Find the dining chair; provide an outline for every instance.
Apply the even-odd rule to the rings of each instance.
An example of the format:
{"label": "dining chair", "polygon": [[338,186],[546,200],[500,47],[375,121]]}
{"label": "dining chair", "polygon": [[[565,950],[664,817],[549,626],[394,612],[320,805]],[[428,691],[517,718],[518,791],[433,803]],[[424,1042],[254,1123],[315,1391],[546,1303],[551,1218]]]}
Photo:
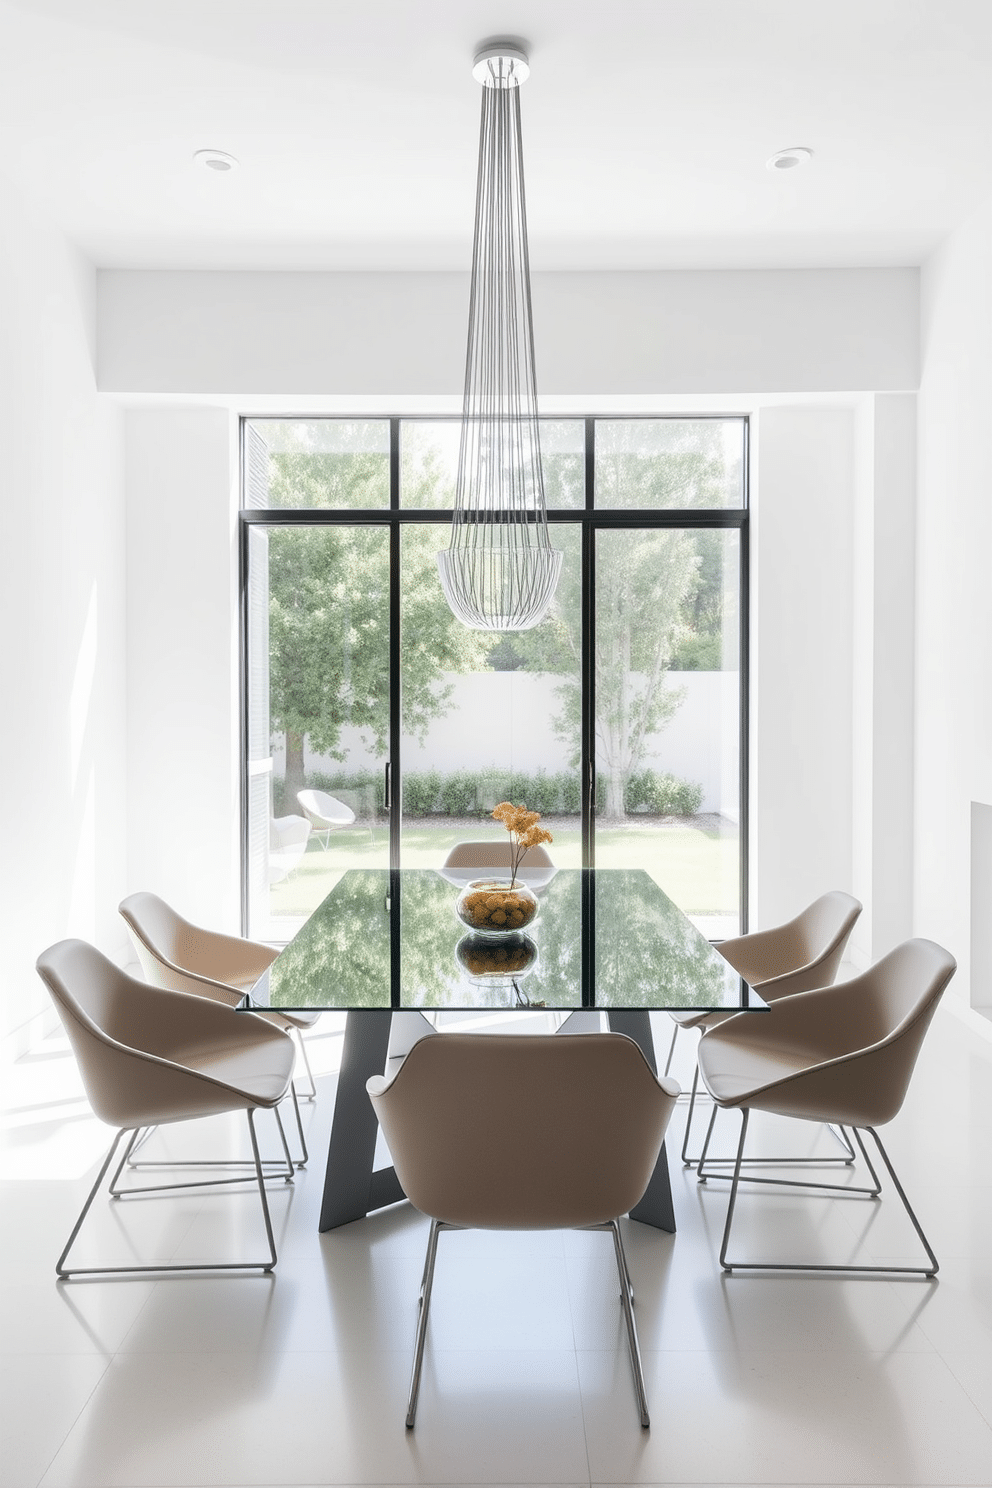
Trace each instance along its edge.
{"label": "dining chair", "polygon": [[[765,1002],[833,984],[854,926],[863,908],[855,897],[840,891],[831,891],[820,896],[792,920],[772,928],[717,942],[715,947]],[[703,1033],[722,1024],[732,1013],[679,1011],[670,1013],[674,1026],[664,1072],[669,1072],[679,1031],[696,1027]],[[684,1166],[692,1167],[696,1161],[687,1154],[698,1089],[699,1069],[697,1062],[693,1078],[681,1156]],[[849,1164],[856,1155],[845,1138],[840,1138],[847,1154],[840,1161]]]}
{"label": "dining chair", "polygon": [[[208,930],[188,922],[156,894],[144,891],[128,895],[119,905],[145,978],[152,985],[204,997],[235,1007],[277,959],[277,950],[253,941]],[[315,1100],[316,1088],[302,1031],[313,1027],[319,1017],[319,1012],[281,1011],[264,1014],[267,1020],[296,1036],[308,1079],[306,1099]]]}
{"label": "dining chair", "polygon": [[[892,1120],[901,1109],[924,1036],[939,1000],[957,965],[953,957],[936,943],[915,938],[900,945],[863,974],[836,985],[793,995],[772,1003],[767,1014],[738,1016],[704,1034],[699,1047],[699,1070],[715,1106],[697,1170],[699,1182],[730,1175],[707,1170],[706,1151],[718,1109],[739,1109],[742,1119],[720,1255],[723,1270],[798,1270],[936,1275],[938,1263],[875,1128]],[[872,1180],[872,1189],[746,1174],[744,1181],[874,1198],[880,1196],[881,1186],[861,1134],[869,1132],[928,1257],[927,1267],[727,1260],[750,1112],[757,1110],[852,1129]]]}
{"label": "dining chair", "polygon": [[413,1205],[431,1218],[406,1422],[412,1428],[416,1415],[439,1232],[452,1229],[543,1230],[573,1227],[611,1231],[637,1401],[642,1426],[649,1425],[630,1279],[618,1218],[638,1203],[650,1181],[680,1087],[672,1080],[655,1076],[636,1043],[624,1035],[608,1033],[565,1039],[551,1035],[450,1034],[417,1042],[394,1074],[370,1078],[366,1087],[386,1139],[400,1183]]}
{"label": "dining chair", "polygon": [[[288,1034],[261,1019],[246,1017],[205,998],[162,990],[130,976],[86,942],[72,938],[53,945],[38,958],[37,969],[52,996],[76,1058],[86,1093],[96,1117],[118,1129],[55,1267],[60,1277],[157,1272],[274,1269],[277,1257],[254,1118],[257,1109],[271,1109],[275,1115],[286,1160],[275,1175],[292,1184],[294,1170],[277,1108],[291,1084],[295,1052]],[[125,1149],[107,1190],[114,1199],[179,1189],[207,1188],[246,1181],[244,1176],[120,1189],[117,1182],[141,1133],[149,1128],[240,1110],[246,1111],[253,1161],[253,1176],[259,1193],[269,1253],[265,1260],[72,1267],[65,1264],[95,1197],[123,1140]]]}
{"label": "dining chair", "polygon": [[[331,831],[352,827],[357,820],[355,811],[345,803],[326,792],[314,789],[307,789],[297,793],[297,800],[316,837],[323,835],[323,849],[328,849]],[[374,841],[371,827],[368,827],[371,845]]]}
{"label": "dining chair", "polygon": [[[439,872],[451,882],[462,886],[489,869],[510,869],[512,844],[506,834],[484,840],[459,842],[450,849]],[[538,893],[551,882],[557,871],[552,859],[544,847],[539,844],[527,850],[520,866],[525,872],[524,882]]]}

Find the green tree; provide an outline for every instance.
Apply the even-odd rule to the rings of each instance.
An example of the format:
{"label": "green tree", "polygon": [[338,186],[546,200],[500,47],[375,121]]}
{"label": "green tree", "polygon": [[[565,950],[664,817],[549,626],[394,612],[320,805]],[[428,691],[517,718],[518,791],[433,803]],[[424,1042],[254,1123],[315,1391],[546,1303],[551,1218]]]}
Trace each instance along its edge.
{"label": "green tree", "polygon": [[[285,733],[287,802],[304,786],[304,745],[308,738],[312,750],[344,761],[341,737],[345,726],[357,727],[377,754],[386,755],[389,725],[389,536],[386,527],[270,527],[269,532],[269,648],[271,728]],[[448,535],[441,528],[405,528],[402,549],[402,722],[406,732],[421,739],[432,719],[446,712],[452,691],[443,674],[475,665],[485,652],[485,639],[457,623],[444,600],[437,575],[435,553]],[[304,448],[269,455],[269,503],[277,507],[335,508],[382,507],[383,478],[388,500],[388,455],[365,452],[328,454]],[[422,505],[431,505],[431,484],[439,475],[429,462],[421,469]],[[313,426],[302,425],[298,438],[305,443]]]}
{"label": "green tree", "polygon": [[[623,819],[626,781],[641,768],[650,737],[664,727],[680,706],[685,693],[665,686],[674,651],[703,633],[709,645],[722,623],[722,534],[683,529],[647,530],[598,532],[596,542],[596,648],[595,663],[597,762],[605,781],[604,818]],[[722,426],[717,422],[666,422],[640,424],[603,422],[597,426],[596,505],[630,510],[718,507],[725,504],[738,475],[725,455]],[[579,762],[581,602],[577,538],[567,529],[553,528],[553,541],[569,549],[552,613],[536,630],[515,635],[493,655],[506,670],[518,665],[560,674],[557,732],[569,744],[572,766]]]}
{"label": "green tree", "polygon": [[[624,789],[629,778],[641,767],[650,736],[663,728],[683,701],[684,692],[664,686],[682,602],[696,580],[697,562],[690,534],[677,530],[628,532],[599,532],[596,547],[596,630],[595,663],[597,763],[607,786],[603,816],[614,821],[624,817]],[[578,765],[581,698],[580,666],[582,645],[580,591],[581,579],[574,534],[557,530],[554,541],[571,541],[552,615],[540,627],[514,638],[530,669],[560,673],[556,733],[570,745],[570,763]]]}

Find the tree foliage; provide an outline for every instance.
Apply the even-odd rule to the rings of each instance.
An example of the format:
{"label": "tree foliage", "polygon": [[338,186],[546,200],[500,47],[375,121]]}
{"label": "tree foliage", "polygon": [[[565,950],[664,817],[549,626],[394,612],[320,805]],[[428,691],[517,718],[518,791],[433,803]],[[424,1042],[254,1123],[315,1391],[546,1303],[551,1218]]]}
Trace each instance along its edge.
{"label": "tree foliage", "polygon": [[[605,817],[619,820],[624,814],[624,789],[628,778],[641,768],[650,737],[664,727],[682,703],[684,692],[664,685],[680,608],[696,577],[697,563],[691,535],[679,530],[643,531],[599,532],[596,545],[596,626],[595,667],[597,762],[606,784]],[[530,669],[555,672],[562,678],[556,689],[560,707],[554,728],[567,744],[572,765],[579,761],[581,705],[581,646],[580,568],[574,553],[567,555],[552,617],[519,640]]]}
{"label": "tree foliage", "polygon": [[[286,794],[289,801],[303,785],[304,738],[315,751],[343,761],[342,732],[347,725],[359,729],[375,754],[386,755],[389,729],[389,533],[386,527],[305,526],[269,528],[269,647],[271,728],[286,733]],[[451,688],[444,675],[482,664],[485,640],[456,622],[442,596],[434,557],[447,535],[441,528],[418,526],[404,529],[402,547],[402,721],[405,732],[421,739],[431,721],[449,707]],[[274,507],[381,507],[382,455],[377,453],[325,454],[304,449],[271,454],[269,500]],[[438,476],[428,463],[422,467],[423,505],[431,505],[429,484]]]}
{"label": "tree foliage", "polygon": [[[374,753],[386,754],[389,728],[389,540],[387,528],[334,526],[269,528],[271,726],[286,733],[288,801],[303,784],[304,737],[316,752],[344,761],[343,729],[357,727]],[[626,782],[642,768],[649,741],[675,714],[683,695],[665,683],[669,671],[719,668],[725,615],[725,535],[721,530],[683,529],[599,530],[596,540],[596,718],[598,763],[606,784],[605,815],[620,818]],[[449,612],[438,582],[435,555],[448,539],[442,526],[410,524],[401,531],[402,654],[402,724],[406,733],[422,740],[430,723],[450,707],[449,673],[524,668],[559,674],[557,731],[578,763],[582,641],[578,528],[552,526],[552,541],[567,550],[564,571],[552,614],[536,630],[494,638],[462,627]],[[703,508],[728,504],[728,489],[740,475],[728,461],[720,421],[605,422],[597,423],[596,506],[627,510]],[[386,509],[389,497],[389,459],[380,424],[338,424],[333,451],[322,447],[319,421],[279,424],[269,462],[269,505],[278,508]],[[433,444],[413,431],[403,461],[403,506],[435,509],[451,501],[452,470]],[[564,424],[563,445],[545,461],[549,505],[577,506],[585,458],[568,447]]]}

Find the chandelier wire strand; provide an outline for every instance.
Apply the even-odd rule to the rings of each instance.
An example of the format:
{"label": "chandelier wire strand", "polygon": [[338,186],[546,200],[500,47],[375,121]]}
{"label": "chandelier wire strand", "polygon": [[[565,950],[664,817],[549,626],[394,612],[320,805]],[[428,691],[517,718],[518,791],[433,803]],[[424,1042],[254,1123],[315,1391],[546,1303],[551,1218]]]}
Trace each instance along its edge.
{"label": "chandelier wire strand", "polygon": [[506,58],[489,63],[492,85],[483,88],[463,413],[451,545],[437,557],[442,586],[452,611],[467,626],[491,630],[529,629],[544,617],[553,598],[561,568],[562,554],[550,546],[540,448],[519,91]]}

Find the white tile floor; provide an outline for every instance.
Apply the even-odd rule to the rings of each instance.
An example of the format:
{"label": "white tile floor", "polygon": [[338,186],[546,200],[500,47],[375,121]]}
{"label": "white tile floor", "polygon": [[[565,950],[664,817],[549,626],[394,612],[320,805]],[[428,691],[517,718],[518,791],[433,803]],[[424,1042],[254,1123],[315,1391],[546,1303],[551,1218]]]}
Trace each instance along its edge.
{"label": "white tile floor", "polygon": [[[271,1195],[281,1258],[274,1277],[221,1277],[55,1283],[53,1264],[109,1133],[87,1113],[64,1042],[56,1038],[9,1073],[0,1168],[4,1220],[0,1234],[0,1485],[4,1488],[142,1488],[343,1484],[992,1484],[992,1048],[942,1009],[929,1035],[907,1105],[887,1132],[889,1149],[942,1262],[938,1283],[823,1277],[722,1277],[716,1263],[727,1185],[699,1187],[677,1162],[684,1108],[676,1116],[669,1142],[679,1227],[676,1238],[631,1223],[626,1226],[653,1425],[648,1433],[638,1426],[607,1235],[443,1235],[417,1428],[409,1434],[403,1420],[426,1222],[404,1204],[324,1237],[315,1229],[340,1040],[327,1019],[312,1042],[321,1094],[306,1116],[315,1159],[309,1172]],[[82,1253],[94,1259],[223,1255],[260,1242],[256,1199],[231,1195],[96,1204]],[[764,1192],[740,1201],[740,1241],[792,1254],[897,1258],[916,1254],[898,1202],[825,1201]],[[173,1133],[174,1148],[214,1156],[237,1129],[206,1123]],[[756,1139],[768,1148],[830,1140],[805,1127],[756,1122]]]}

